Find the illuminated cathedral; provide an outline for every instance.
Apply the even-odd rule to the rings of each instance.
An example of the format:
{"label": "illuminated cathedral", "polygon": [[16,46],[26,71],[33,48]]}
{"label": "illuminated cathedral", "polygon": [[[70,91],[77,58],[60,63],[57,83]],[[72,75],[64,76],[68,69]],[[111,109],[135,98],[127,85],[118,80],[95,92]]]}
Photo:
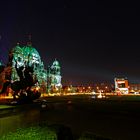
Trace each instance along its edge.
{"label": "illuminated cathedral", "polygon": [[44,68],[44,64],[38,52],[32,45],[32,43],[28,42],[27,45],[23,45],[23,46],[18,43],[17,44],[9,53],[9,59],[7,65],[1,73],[0,75],[4,77],[4,81],[8,80],[12,82],[20,80],[16,70],[15,65],[18,69],[18,67],[23,67],[23,71],[26,66],[28,62],[28,65],[33,67],[33,78],[38,80],[37,84],[37,86],[44,87],[46,91],[42,91],[45,92],[49,92],[54,90],[51,89],[60,89],[62,86],[61,81],[61,77],[60,68],[61,70],[59,63],[55,58],[55,60],[52,65],[52,66],[47,69]]}

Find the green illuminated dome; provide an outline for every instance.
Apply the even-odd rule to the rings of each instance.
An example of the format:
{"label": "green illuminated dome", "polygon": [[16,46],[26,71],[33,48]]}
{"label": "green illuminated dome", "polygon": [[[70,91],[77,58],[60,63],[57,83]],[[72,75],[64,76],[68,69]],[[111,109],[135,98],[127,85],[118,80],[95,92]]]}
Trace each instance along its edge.
{"label": "green illuminated dome", "polygon": [[60,66],[59,62],[55,59],[54,63],[53,61],[53,66]]}
{"label": "green illuminated dome", "polygon": [[34,70],[34,74],[37,78],[39,83],[41,83],[41,82],[46,80],[46,71],[44,69],[44,65],[38,52],[31,44],[27,44],[26,46],[20,46],[19,43],[11,50],[10,54],[11,52],[11,57],[10,61],[11,61],[10,63],[12,67],[12,73],[11,78],[13,81],[18,80],[19,80],[19,78],[16,71],[15,66],[17,62],[17,67],[21,67],[22,66],[24,67],[28,64],[26,63],[27,61],[30,66],[33,66]]}
{"label": "green illuminated dome", "polygon": [[38,51],[34,48],[31,46],[25,46],[24,48],[23,46],[23,51],[25,55],[36,55],[40,57]]}
{"label": "green illuminated dome", "polygon": [[22,61],[28,61],[29,60],[31,64],[37,63],[38,64],[41,62],[40,57],[40,56],[37,50],[30,45],[22,46],[21,47],[18,43],[17,46],[12,49],[11,53],[12,53],[15,60]]}

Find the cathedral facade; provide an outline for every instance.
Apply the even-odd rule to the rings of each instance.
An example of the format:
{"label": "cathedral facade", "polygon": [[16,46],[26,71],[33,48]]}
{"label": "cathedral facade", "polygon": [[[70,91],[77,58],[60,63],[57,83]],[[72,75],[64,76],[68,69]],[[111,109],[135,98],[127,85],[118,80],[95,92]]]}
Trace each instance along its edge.
{"label": "cathedral facade", "polygon": [[[9,59],[7,65],[1,73],[0,75],[4,75],[5,82],[7,80],[11,81],[9,82],[14,82],[20,80],[16,70],[16,68],[23,67],[23,72],[25,67],[28,65],[33,67],[33,78],[38,80],[37,81],[38,86],[45,88],[46,92],[50,92],[52,88],[61,88],[62,86],[61,82],[60,67],[59,63],[56,59],[53,63],[52,66],[47,69],[44,68],[44,64],[37,50],[33,47],[31,43],[27,43],[27,45],[20,45],[18,42],[17,44],[9,53]],[[43,92],[45,92],[44,90]]]}

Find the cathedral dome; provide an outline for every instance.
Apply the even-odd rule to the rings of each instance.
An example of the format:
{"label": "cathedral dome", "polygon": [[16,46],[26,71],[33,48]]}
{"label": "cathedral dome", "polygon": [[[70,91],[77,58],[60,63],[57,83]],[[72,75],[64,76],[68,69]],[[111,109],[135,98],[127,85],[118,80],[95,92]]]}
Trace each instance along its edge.
{"label": "cathedral dome", "polygon": [[25,59],[29,59],[33,62],[31,63],[40,63],[41,59],[39,54],[37,50],[30,45],[25,46],[23,47],[23,51]]}
{"label": "cathedral dome", "polygon": [[29,55],[32,56],[36,56],[40,57],[40,56],[37,50],[31,46],[27,46],[23,47],[23,49],[24,55],[28,55],[27,56]]}
{"label": "cathedral dome", "polygon": [[60,66],[59,62],[56,60],[53,62],[53,66]]}

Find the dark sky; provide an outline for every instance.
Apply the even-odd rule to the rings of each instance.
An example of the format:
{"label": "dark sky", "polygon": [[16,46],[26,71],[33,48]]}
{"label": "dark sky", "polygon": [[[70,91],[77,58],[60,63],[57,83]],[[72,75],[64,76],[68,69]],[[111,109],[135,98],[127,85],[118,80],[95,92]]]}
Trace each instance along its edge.
{"label": "dark sky", "polygon": [[72,84],[92,84],[96,82],[113,82],[114,77],[127,77],[130,82],[140,83],[140,25],[139,4],[137,3],[126,1],[99,1],[68,0],[64,1],[58,0],[20,0],[0,0],[0,58],[6,63],[9,49],[15,46],[16,42],[25,43],[27,39],[27,35],[31,33],[33,46],[37,49],[40,54],[45,65],[46,66],[51,64],[56,57],[60,62],[62,70],[63,83]]}

